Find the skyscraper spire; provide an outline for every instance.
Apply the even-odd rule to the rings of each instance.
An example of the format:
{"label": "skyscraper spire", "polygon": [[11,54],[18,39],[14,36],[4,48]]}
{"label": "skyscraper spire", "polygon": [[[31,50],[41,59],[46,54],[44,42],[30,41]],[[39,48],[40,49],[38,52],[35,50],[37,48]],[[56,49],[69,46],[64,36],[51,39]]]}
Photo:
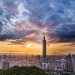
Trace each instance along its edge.
{"label": "skyscraper spire", "polygon": [[45,39],[45,34],[44,36],[44,41]]}

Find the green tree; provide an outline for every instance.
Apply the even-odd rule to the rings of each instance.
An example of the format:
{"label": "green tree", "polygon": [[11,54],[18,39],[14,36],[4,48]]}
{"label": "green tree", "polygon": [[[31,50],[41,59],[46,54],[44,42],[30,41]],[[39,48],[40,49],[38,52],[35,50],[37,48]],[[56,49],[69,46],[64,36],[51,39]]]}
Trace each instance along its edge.
{"label": "green tree", "polygon": [[13,67],[7,70],[0,70],[0,75],[47,75],[45,70],[43,70],[34,66],[30,67],[20,67],[14,66],[16,67]]}

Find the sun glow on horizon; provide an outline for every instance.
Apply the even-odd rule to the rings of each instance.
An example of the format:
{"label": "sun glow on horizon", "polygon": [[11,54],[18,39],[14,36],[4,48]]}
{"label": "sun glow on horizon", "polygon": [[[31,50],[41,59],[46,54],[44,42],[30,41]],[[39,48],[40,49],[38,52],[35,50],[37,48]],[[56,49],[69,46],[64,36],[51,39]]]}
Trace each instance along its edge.
{"label": "sun glow on horizon", "polygon": [[31,47],[32,44],[27,44],[26,47]]}
{"label": "sun glow on horizon", "polygon": [[[25,44],[17,44],[13,43],[13,45],[10,40],[8,41],[0,41],[0,54],[7,53],[13,54],[11,53],[16,54],[26,54],[27,53],[29,55],[42,55],[42,43],[32,42],[28,42],[30,41],[23,43]],[[45,45],[47,46],[47,55],[57,55],[61,54],[61,55],[69,53],[74,54],[75,52],[75,46],[73,44],[65,43],[55,43],[57,44],[52,43],[54,44],[49,44]],[[47,39],[47,41],[48,41],[48,40]]]}

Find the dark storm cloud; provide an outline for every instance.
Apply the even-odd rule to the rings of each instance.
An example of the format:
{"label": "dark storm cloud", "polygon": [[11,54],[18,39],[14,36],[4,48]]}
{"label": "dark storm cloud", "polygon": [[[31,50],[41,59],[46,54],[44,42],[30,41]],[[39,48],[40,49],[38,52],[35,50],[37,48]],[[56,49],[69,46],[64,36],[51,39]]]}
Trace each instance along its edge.
{"label": "dark storm cloud", "polygon": [[74,11],[75,7],[75,0],[13,0],[15,1],[11,0],[7,0],[9,1],[4,0],[0,0],[0,40],[13,39],[21,39],[32,40],[32,37],[31,37],[27,39],[26,36],[34,33],[37,35],[44,34],[42,33],[46,32],[48,36],[49,42],[75,42],[75,9]]}
{"label": "dark storm cloud", "polygon": [[60,38],[59,42],[75,42],[75,24],[70,24],[72,25],[68,24],[67,25],[61,26],[61,29],[60,27],[58,31],[57,29],[57,34]]}

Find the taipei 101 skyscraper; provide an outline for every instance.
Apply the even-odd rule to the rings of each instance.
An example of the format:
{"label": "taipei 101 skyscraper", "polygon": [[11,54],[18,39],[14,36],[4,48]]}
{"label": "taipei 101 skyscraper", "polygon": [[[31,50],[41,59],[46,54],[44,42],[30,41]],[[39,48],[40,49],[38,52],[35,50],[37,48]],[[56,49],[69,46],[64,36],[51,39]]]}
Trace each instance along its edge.
{"label": "taipei 101 skyscraper", "polygon": [[43,67],[44,69],[49,67],[49,65],[46,55],[46,40],[44,35],[42,43],[43,47],[42,55],[43,55],[42,65],[42,69]]}
{"label": "taipei 101 skyscraper", "polygon": [[46,59],[46,44],[45,35],[43,38],[43,60],[45,63]]}

